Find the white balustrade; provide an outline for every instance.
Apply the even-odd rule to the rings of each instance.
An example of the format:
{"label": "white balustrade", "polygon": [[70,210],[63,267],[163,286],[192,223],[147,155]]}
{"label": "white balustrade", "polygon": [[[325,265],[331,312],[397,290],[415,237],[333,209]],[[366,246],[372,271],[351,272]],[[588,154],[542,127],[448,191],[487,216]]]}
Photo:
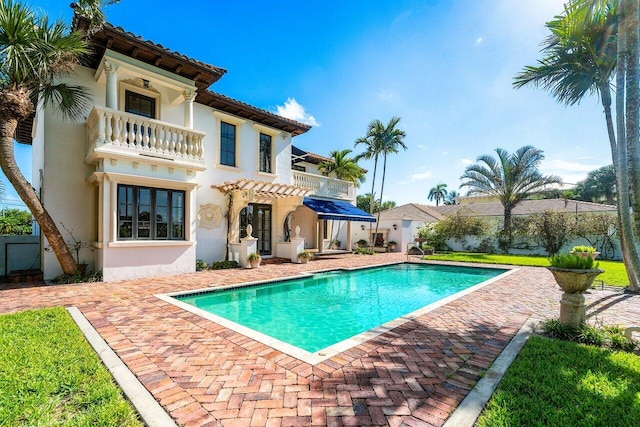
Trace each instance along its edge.
{"label": "white balustrade", "polygon": [[292,171],[293,181],[293,186],[310,188],[315,190],[315,195],[351,200],[355,199],[354,184],[350,182],[333,178],[297,171]]}
{"label": "white balustrade", "polygon": [[103,146],[125,147],[135,152],[145,152],[175,158],[200,161],[204,160],[203,153],[203,141],[205,133],[172,124],[102,107],[95,106],[86,121],[89,149],[94,150]]}

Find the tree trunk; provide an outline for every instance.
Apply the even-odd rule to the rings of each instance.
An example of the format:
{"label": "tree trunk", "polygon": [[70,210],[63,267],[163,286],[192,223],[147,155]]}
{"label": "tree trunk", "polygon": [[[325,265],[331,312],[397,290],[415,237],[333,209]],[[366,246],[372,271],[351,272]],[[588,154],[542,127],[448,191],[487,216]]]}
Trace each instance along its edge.
{"label": "tree trunk", "polygon": [[640,210],[640,157],[638,117],[639,113],[639,96],[638,89],[639,85],[638,24],[638,0],[626,0],[625,5],[625,12],[624,22],[627,46],[626,53],[626,79],[625,83],[626,89],[626,129],[627,147],[629,155],[629,162],[632,203],[633,210],[636,214],[634,217],[636,233],[640,232]]}
{"label": "tree trunk", "polygon": [[623,258],[630,284],[630,289],[636,292],[640,290],[640,261],[631,212],[629,186],[629,166],[625,114],[625,80],[627,60],[627,46],[626,42],[627,28],[625,18],[625,2],[621,2],[619,10],[621,15],[619,24],[616,73],[616,110],[617,134],[617,151],[616,155],[618,167],[616,175],[616,180],[618,188],[618,207],[621,226],[621,238]]}
{"label": "tree trunk", "polygon": [[53,220],[43,206],[31,185],[23,176],[15,160],[13,144],[13,136],[17,126],[18,122],[17,118],[8,117],[4,114],[0,114],[0,165],[5,175],[40,226],[42,232],[47,240],[58,260],[65,274],[74,274],[77,269],[77,265],[62,236],[58,228]]}
{"label": "tree trunk", "polygon": [[[374,167],[372,181],[372,185],[370,201],[370,211],[369,213],[373,215],[374,211],[374,195],[377,166],[378,157],[377,153],[374,157]],[[372,230],[373,226],[371,222],[369,222],[369,239],[371,240],[370,249],[373,250],[375,243],[375,238],[372,238]]]}
{"label": "tree trunk", "polygon": [[382,201],[384,186],[386,171],[386,160],[387,158],[386,153],[383,156],[383,171],[381,183],[380,203],[379,205],[380,207],[377,214],[376,226],[375,230],[374,239],[374,244],[377,237],[379,225],[380,215],[382,208]]}

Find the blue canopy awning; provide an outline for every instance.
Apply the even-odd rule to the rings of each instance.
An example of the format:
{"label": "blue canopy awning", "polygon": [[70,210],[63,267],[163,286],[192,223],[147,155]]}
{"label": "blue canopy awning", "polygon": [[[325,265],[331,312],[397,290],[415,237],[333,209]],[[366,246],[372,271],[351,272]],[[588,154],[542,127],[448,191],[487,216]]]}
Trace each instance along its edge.
{"label": "blue canopy awning", "polygon": [[317,213],[319,219],[326,219],[352,221],[369,222],[375,222],[376,220],[374,216],[354,206],[347,202],[341,201],[333,201],[304,198],[303,204]]}

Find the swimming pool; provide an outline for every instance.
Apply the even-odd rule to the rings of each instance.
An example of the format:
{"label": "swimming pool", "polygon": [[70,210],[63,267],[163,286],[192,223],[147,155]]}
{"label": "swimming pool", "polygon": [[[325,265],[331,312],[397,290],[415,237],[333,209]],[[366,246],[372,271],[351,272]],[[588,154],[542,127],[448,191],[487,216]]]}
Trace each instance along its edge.
{"label": "swimming pool", "polygon": [[273,283],[273,282],[193,294],[171,295],[183,306],[188,305],[195,308],[199,314],[203,311],[213,315],[212,320],[225,319],[243,327],[239,332],[246,333],[247,328],[307,352],[327,356],[323,350],[394,320],[502,274],[507,270],[497,269],[403,263],[389,266],[346,271],[342,270],[315,274],[305,277]]}

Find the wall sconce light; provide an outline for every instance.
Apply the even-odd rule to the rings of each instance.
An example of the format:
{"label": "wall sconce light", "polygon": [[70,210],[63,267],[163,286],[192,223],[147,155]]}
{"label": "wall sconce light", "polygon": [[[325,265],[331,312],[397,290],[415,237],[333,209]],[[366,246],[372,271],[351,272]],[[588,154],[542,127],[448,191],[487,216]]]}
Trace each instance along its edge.
{"label": "wall sconce light", "polygon": [[392,226],[394,230],[397,230],[397,225],[396,224],[392,224],[394,225]]}
{"label": "wall sconce light", "polygon": [[365,230],[365,226],[363,223],[361,226],[361,230],[364,231]]}

